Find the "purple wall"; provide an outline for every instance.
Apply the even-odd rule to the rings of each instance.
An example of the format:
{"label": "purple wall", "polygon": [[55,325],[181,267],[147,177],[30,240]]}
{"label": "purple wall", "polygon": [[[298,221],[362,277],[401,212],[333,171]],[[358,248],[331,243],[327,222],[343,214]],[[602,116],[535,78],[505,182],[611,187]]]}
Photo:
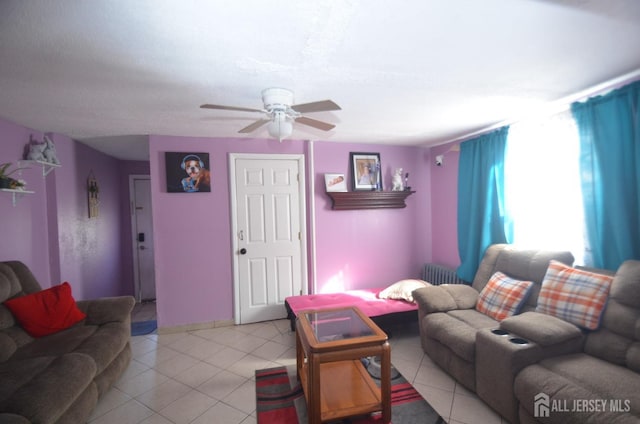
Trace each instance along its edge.
{"label": "purple wall", "polygon": [[[229,152],[242,153],[253,152],[262,153],[303,154],[304,145],[300,142],[279,142],[272,140],[192,138],[183,137],[149,136],[156,275],[157,311],[159,325],[167,327],[195,323],[202,323],[233,319],[233,290],[230,222],[230,211],[228,157]],[[187,195],[182,193],[166,193],[165,151],[209,152],[212,192]]]}
{"label": "purple wall", "polygon": [[[26,195],[18,202],[16,206],[12,206],[12,198],[10,193],[0,193],[0,250],[0,260],[19,260],[29,265],[35,276],[44,287],[49,287],[49,282],[51,278],[51,270],[49,262],[49,240],[47,208],[47,199],[45,191],[45,181],[42,177],[41,167],[22,170],[22,176],[11,175],[25,180],[27,183],[26,190],[35,191],[36,194]],[[2,138],[0,145],[0,163],[10,162],[15,163],[23,157],[24,147],[29,140],[31,133],[37,140],[42,140],[43,134],[23,127],[0,118],[0,134]]]}
{"label": "purple wall", "polygon": [[[28,264],[45,288],[66,280],[72,284],[75,297],[80,299],[133,293],[128,195],[128,175],[151,173],[152,185],[159,323],[165,327],[233,319],[233,294],[228,157],[230,153],[304,154],[306,158],[308,188],[313,185],[315,211],[315,274],[312,260],[308,261],[310,277],[316,275],[315,288],[319,291],[385,286],[403,278],[418,277],[423,263],[433,261],[454,265],[458,263],[455,230],[457,152],[446,153],[444,167],[434,168],[431,158],[448,147],[429,149],[362,144],[244,139],[222,139],[150,136],[151,163],[126,163],[102,154],[65,136],[53,134],[62,166],[43,180],[40,168],[23,171],[23,176],[36,194],[24,197],[14,209],[9,194],[0,199],[0,214],[7,218],[0,223],[0,260],[19,259]],[[330,199],[324,191],[324,173],[337,172],[348,174],[350,151],[377,152],[381,154],[385,188],[390,189],[392,171],[398,166],[410,173],[410,184],[416,193],[410,196],[405,209],[337,211],[330,210]],[[188,196],[165,192],[164,151],[209,151],[212,171],[212,192]],[[19,159],[30,134],[41,140],[42,134],[0,119],[0,132],[4,140],[0,147],[0,162]],[[86,179],[92,169],[100,185],[100,217],[90,220],[87,214]],[[311,255],[313,237],[308,226],[309,251]],[[311,217],[311,200],[308,196],[308,212]]]}
{"label": "purple wall", "polygon": [[[429,165],[431,173],[431,185],[432,243],[433,249],[432,254],[433,262],[456,268],[460,263],[457,244],[457,192],[459,151],[449,150],[459,143],[451,143],[431,148],[431,160]],[[435,166],[435,159],[436,155],[444,155],[444,161],[442,166]]]}
{"label": "purple wall", "polygon": [[[419,276],[421,264],[431,260],[429,192],[428,150],[411,147],[394,147],[374,145],[315,142],[313,146],[316,226],[316,250],[318,289],[327,290],[338,274],[345,288],[384,286],[400,279]],[[150,143],[158,319],[160,327],[166,327],[233,319],[233,288],[228,153],[306,154],[309,173],[309,143],[298,141],[279,142],[272,140],[189,138],[184,137],[150,136]],[[330,211],[330,200],[324,192],[324,172],[348,172],[349,151],[365,151],[380,152],[384,171],[384,184],[389,187],[392,169],[400,165],[411,174],[411,185],[418,192],[407,199],[408,207],[399,210]],[[196,151],[209,153],[212,173],[212,192],[193,195],[166,192],[165,183],[164,155],[166,151]]]}
{"label": "purple wall", "polygon": [[[0,221],[0,260],[18,259],[28,265],[44,289],[68,280],[72,286],[74,297],[80,299],[119,295],[122,266],[120,258],[120,210],[119,161],[72,140],[64,135],[49,134],[56,146],[56,153],[63,167],[57,168],[44,179],[40,165],[30,165],[31,169],[24,170],[22,176],[27,182],[27,189],[35,191],[33,195],[27,195],[13,208],[9,193],[0,193],[0,214],[4,219]],[[0,118],[0,133],[4,141],[0,145],[0,163],[18,160],[21,156],[31,133],[37,140],[42,140],[42,134]],[[89,220],[86,184],[90,170],[94,173],[100,185],[100,216]]]}
{"label": "purple wall", "polygon": [[[49,176],[55,183],[57,202],[57,224],[60,265],[60,280],[69,282],[73,288],[74,298],[85,299],[118,295],[122,271],[120,256],[120,199],[118,169],[118,160],[101,153],[62,135],[54,135],[52,138],[56,145],[56,151],[62,167],[57,169]],[[97,218],[88,218],[87,180],[91,172],[99,184],[99,214]]]}
{"label": "purple wall", "polygon": [[[352,289],[384,287],[403,278],[419,278],[421,265],[430,260],[429,214],[429,193],[428,150],[414,147],[394,147],[378,145],[331,143],[315,143],[314,156],[316,233],[316,288],[317,292],[333,292]],[[325,192],[324,173],[344,173],[347,177],[347,185],[351,188],[351,179],[349,175],[349,152],[380,152],[383,178],[383,189],[391,189],[391,179],[395,168],[401,167],[409,174],[409,184],[416,192],[407,198],[405,209],[335,211],[331,209],[331,200]]]}

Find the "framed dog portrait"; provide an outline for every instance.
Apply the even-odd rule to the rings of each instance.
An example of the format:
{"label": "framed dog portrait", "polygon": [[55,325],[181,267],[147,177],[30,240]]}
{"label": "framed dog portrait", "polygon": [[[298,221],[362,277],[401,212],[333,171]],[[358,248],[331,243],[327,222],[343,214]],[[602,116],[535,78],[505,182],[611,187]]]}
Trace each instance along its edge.
{"label": "framed dog portrait", "polygon": [[366,190],[382,190],[381,165],[379,153],[350,152],[350,164],[352,185],[353,191]]}
{"label": "framed dog portrait", "polygon": [[324,174],[325,182],[325,187],[327,192],[346,192],[347,190],[346,179],[344,174],[328,173]]}
{"label": "framed dog portrait", "polygon": [[177,152],[165,152],[165,159],[167,186],[167,192],[172,193],[186,193],[211,192],[211,181],[209,163],[209,153]]}

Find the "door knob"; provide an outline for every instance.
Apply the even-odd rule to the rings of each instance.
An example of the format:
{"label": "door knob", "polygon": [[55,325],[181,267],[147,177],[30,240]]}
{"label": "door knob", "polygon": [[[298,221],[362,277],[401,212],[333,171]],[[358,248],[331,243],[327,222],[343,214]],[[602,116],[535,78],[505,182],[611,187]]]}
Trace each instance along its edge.
{"label": "door knob", "polygon": [[139,246],[140,251],[141,250],[145,250],[147,248],[144,246]]}
{"label": "door knob", "polygon": [[239,254],[245,255],[247,253],[247,249],[245,248],[241,248],[239,252],[241,253]]}

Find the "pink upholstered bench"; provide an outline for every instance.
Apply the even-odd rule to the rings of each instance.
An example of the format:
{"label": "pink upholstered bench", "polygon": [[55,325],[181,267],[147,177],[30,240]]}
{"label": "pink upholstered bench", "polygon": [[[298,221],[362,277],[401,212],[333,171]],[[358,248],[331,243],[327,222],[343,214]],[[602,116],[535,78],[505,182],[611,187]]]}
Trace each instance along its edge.
{"label": "pink upholstered bench", "polygon": [[292,331],[295,331],[295,320],[299,311],[314,309],[321,309],[351,306],[356,306],[379,326],[383,327],[393,324],[410,321],[417,321],[417,304],[402,300],[382,299],[377,297],[378,293],[385,288],[351,290],[346,292],[292,296],[285,298],[285,304]]}

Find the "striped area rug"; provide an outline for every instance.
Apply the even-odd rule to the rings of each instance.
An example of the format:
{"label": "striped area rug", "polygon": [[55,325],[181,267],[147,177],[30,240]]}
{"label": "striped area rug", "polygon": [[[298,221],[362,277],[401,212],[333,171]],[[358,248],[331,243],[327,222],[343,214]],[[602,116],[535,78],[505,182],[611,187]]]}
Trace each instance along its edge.
{"label": "striped area rug", "polygon": [[[277,367],[256,371],[256,392],[258,424],[307,424],[306,404],[303,391],[296,378],[295,367]],[[391,384],[392,424],[444,424],[445,422],[437,413],[399,372],[393,370]],[[336,423],[363,424],[378,424],[382,422],[381,415],[378,413],[365,416],[346,419]]]}

